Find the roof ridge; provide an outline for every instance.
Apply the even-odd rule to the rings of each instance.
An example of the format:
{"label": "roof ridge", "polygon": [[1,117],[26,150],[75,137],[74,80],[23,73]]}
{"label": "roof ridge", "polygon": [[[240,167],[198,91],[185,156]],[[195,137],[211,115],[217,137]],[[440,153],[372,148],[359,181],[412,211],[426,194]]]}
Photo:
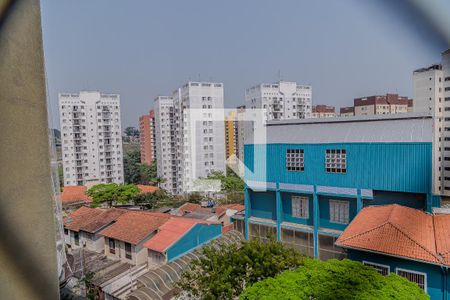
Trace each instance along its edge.
{"label": "roof ridge", "polygon": [[406,237],[418,246],[434,257],[440,262],[443,263],[441,258],[437,255],[437,250],[434,254],[426,248],[413,239],[407,234],[402,230],[390,222],[388,222],[390,225],[396,229]]}

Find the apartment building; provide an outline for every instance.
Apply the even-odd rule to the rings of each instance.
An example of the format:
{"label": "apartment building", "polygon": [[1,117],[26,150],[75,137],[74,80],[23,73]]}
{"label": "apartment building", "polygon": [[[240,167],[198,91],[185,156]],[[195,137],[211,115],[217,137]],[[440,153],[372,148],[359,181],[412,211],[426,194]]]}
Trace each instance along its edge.
{"label": "apartment building", "polygon": [[[175,132],[177,140],[177,154],[179,162],[179,172],[176,193],[180,194],[192,191],[194,180],[198,178],[206,178],[211,172],[215,171],[226,172],[225,154],[225,131],[223,110],[224,106],[224,91],[222,83],[206,82],[191,82],[191,81],[174,91],[173,98],[175,109],[175,122],[176,128]],[[200,117],[198,114],[199,109],[202,110]],[[198,110],[191,113],[190,109]],[[192,119],[195,116],[201,119]],[[190,125],[195,124],[194,128]]]}
{"label": "apartment building", "polygon": [[433,143],[433,193],[445,196],[450,196],[450,49],[442,53],[441,63],[432,65],[428,67],[415,70],[413,75],[414,111],[430,113],[433,117],[434,128]]}
{"label": "apartment building", "polygon": [[349,107],[341,107],[340,110],[340,116],[342,117],[353,116],[355,115],[354,108],[355,107],[351,106]]}
{"label": "apartment building", "polygon": [[[156,153],[158,168],[158,175],[166,180],[162,187],[174,194],[182,194],[192,190],[194,180],[198,178],[205,178],[213,171],[220,171],[225,173],[226,169],[225,158],[225,126],[223,112],[218,116],[223,108],[224,91],[222,83],[202,82],[188,82],[180,88],[176,89],[171,97],[158,97],[155,101],[155,125]],[[196,111],[191,113],[190,108]]]}
{"label": "apartment building", "polygon": [[120,97],[116,94],[105,94],[95,91],[82,91],[78,93],[59,93],[59,102],[63,168],[64,172],[64,185],[88,185],[102,183],[123,183],[123,165],[120,110]]}
{"label": "apartment building", "polygon": [[155,115],[154,110],[151,110],[148,115],[144,115],[139,118],[139,122],[140,136],[139,134],[140,146],[141,162],[150,166],[156,157],[155,136]]}
{"label": "apartment building", "polygon": [[263,83],[247,89],[245,93],[246,107],[249,109],[266,109],[266,117],[268,121],[273,120],[298,119],[308,118],[311,117],[312,107],[312,87],[309,85],[300,85],[294,82],[281,81],[273,84]]}
{"label": "apartment building", "polygon": [[169,96],[158,96],[155,100],[154,104],[155,122],[155,145],[157,165],[157,170],[158,176],[166,180],[161,185],[162,188],[172,193],[175,193],[177,188],[177,177],[180,162],[177,155],[177,148],[178,142],[175,133],[176,128],[175,119],[175,110],[173,98]]}
{"label": "apartment building", "polygon": [[413,101],[407,97],[400,96],[397,94],[388,94],[384,95],[378,95],[359,98],[354,99],[354,113],[356,116],[363,115],[371,115],[392,114],[412,112]]}
{"label": "apartment building", "polygon": [[325,118],[336,117],[336,113],[335,108],[334,106],[322,105],[314,105],[316,106],[312,106],[312,118]]}
{"label": "apartment building", "polygon": [[225,132],[226,154],[226,159],[228,160],[233,155],[237,156],[237,115],[236,111],[230,111],[227,116],[225,122]]}

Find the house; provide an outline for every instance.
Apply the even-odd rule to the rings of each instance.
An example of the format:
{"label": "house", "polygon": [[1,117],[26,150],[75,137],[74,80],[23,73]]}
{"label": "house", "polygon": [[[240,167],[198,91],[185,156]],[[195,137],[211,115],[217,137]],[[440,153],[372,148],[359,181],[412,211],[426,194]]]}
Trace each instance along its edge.
{"label": "house", "polygon": [[428,114],[388,114],[390,115],[355,117],[274,121],[267,123],[266,143],[253,144],[252,132],[248,134],[244,154],[244,161],[247,169],[245,176],[245,214],[232,216],[236,223],[236,228],[244,226],[246,239],[257,238],[265,239],[269,235],[273,235],[279,240],[295,247],[308,255],[324,259],[345,257],[347,252],[333,244],[362,208],[371,205],[398,204],[431,212],[433,207],[440,207],[440,197],[433,194],[433,174],[438,166],[433,162],[433,119]]}
{"label": "house", "polygon": [[449,287],[450,279],[450,237],[449,233],[450,223],[450,215],[446,214],[440,215],[429,214],[419,210],[398,205],[386,205],[384,206],[372,206],[364,208],[360,212],[337,240],[335,245],[346,249],[348,258],[376,268],[383,276],[393,272],[416,283],[429,294],[432,300],[447,299],[450,295]]}
{"label": "house", "polygon": [[61,202],[63,210],[64,209],[75,209],[81,206],[86,204],[90,204],[92,202],[92,198],[87,195],[86,194],[87,187],[85,186],[65,186],[62,191],[60,195]]}
{"label": "house", "polygon": [[64,229],[65,243],[71,250],[83,247],[95,252],[100,253],[104,251],[104,237],[99,234],[100,231],[117,220],[122,214],[126,213],[126,210],[116,209],[109,209],[91,208],[82,206],[68,215],[64,220]]}
{"label": "house", "polygon": [[172,217],[168,214],[139,211],[128,211],[119,217],[114,224],[109,226],[99,233],[105,237],[105,243],[104,247],[105,255],[110,258],[120,259],[123,262],[135,265],[143,264],[147,262],[147,249],[142,245],[157,233],[157,229]]}
{"label": "house", "polygon": [[162,225],[159,229],[156,235],[149,239],[143,246],[148,249],[148,265],[154,268],[166,263],[170,262],[185,254],[194,250],[203,244],[221,236],[222,231],[221,224],[216,223],[206,222],[201,220],[185,218],[172,218]]}

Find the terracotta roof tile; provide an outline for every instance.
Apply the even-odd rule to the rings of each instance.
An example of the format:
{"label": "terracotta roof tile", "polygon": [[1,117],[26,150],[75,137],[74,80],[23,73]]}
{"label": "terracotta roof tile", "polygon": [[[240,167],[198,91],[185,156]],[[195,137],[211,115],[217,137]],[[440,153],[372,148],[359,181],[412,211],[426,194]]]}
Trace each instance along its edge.
{"label": "terracotta roof tile", "polygon": [[167,214],[159,213],[136,211],[127,211],[126,213],[121,215],[114,224],[109,226],[100,232],[101,235],[130,243],[135,245],[139,243],[171,218],[171,216]]}
{"label": "terracotta roof tile", "polygon": [[159,190],[159,188],[155,186],[145,185],[137,185],[137,186],[141,192],[141,193],[145,193],[156,192],[154,191]]}
{"label": "terracotta roof tile", "polygon": [[94,233],[100,230],[114,222],[123,214],[127,212],[127,210],[123,209],[119,209],[111,208],[113,209],[108,209],[103,211],[102,213],[91,218],[88,223],[86,223],[80,227],[80,230],[92,233]]}
{"label": "terracotta roof tile", "polygon": [[69,214],[68,216],[64,218],[64,227],[70,230],[75,231],[79,231],[81,227],[82,227],[88,224],[91,220],[100,215],[104,212],[104,210],[99,208],[91,208],[83,206]]}
{"label": "terracotta roof tile", "polygon": [[376,206],[364,208],[355,218],[335,243],[339,246],[367,250],[418,260],[434,263],[438,263],[449,264],[450,252],[450,237],[448,229],[450,226],[450,215],[433,216],[422,211],[398,205],[388,205],[384,206]]}
{"label": "terracotta roof tile", "polygon": [[162,225],[159,229],[157,234],[144,244],[144,247],[163,253],[165,251],[174,243],[187,233],[194,225],[202,223],[207,224],[208,223],[200,220],[185,218],[172,218]]}
{"label": "terracotta roof tile", "polygon": [[83,202],[88,203],[92,202],[92,198],[85,194],[87,189],[85,186],[65,186],[62,191],[60,197],[62,204],[65,205],[77,202]]}

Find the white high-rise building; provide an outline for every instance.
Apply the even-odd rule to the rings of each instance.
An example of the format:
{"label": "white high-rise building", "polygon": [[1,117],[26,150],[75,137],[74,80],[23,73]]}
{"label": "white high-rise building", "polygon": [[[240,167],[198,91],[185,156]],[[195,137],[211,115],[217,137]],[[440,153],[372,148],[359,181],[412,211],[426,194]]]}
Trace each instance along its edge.
{"label": "white high-rise building", "polygon": [[[156,141],[157,149],[158,174],[167,180],[162,186],[174,194],[182,194],[192,190],[194,180],[198,178],[205,178],[213,171],[220,171],[225,173],[226,169],[225,162],[225,134],[224,115],[220,121],[213,121],[218,112],[213,109],[223,109],[224,92],[222,83],[202,82],[189,82],[182,87],[174,91],[173,95],[165,100],[158,98],[155,104]],[[197,118],[190,113],[189,109],[203,109],[201,117],[195,120],[195,128],[191,128],[191,118]]]}
{"label": "white high-rise building", "polygon": [[175,122],[173,98],[168,96],[160,96],[155,99],[154,107],[155,119],[155,138],[156,152],[157,170],[158,176],[166,180],[161,185],[162,188],[172,193],[176,193],[178,169],[179,164],[177,154],[177,146],[175,131]]}
{"label": "white high-rise building", "polygon": [[124,182],[121,130],[120,107],[120,97],[116,94],[105,94],[95,91],[83,91],[79,93],[59,93],[60,122],[64,179],[64,186],[77,185],[91,185],[101,183],[116,183],[120,184]]}
{"label": "white high-rise building", "polygon": [[442,113],[443,104],[442,97],[443,75],[442,66],[439,64],[434,64],[429,67],[416,70],[413,73],[413,99],[414,101],[413,112],[425,112],[435,114]]}
{"label": "white high-rise building", "polygon": [[439,131],[441,134],[441,142],[442,164],[440,172],[441,180],[441,186],[440,184],[441,191],[440,195],[450,196],[450,48],[448,50],[442,53],[442,79],[443,83],[441,96],[443,104],[442,126]]}
{"label": "white high-rise building", "polygon": [[300,85],[294,82],[279,81],[281,82],[271,84],[267,83],[263,83],[250,88],[246,90],[245,95],[246,105],[247,109],[266,109],[267,121],[274,120],[299,119],[310,118],[312,111],[312,87],[308,85]]}

